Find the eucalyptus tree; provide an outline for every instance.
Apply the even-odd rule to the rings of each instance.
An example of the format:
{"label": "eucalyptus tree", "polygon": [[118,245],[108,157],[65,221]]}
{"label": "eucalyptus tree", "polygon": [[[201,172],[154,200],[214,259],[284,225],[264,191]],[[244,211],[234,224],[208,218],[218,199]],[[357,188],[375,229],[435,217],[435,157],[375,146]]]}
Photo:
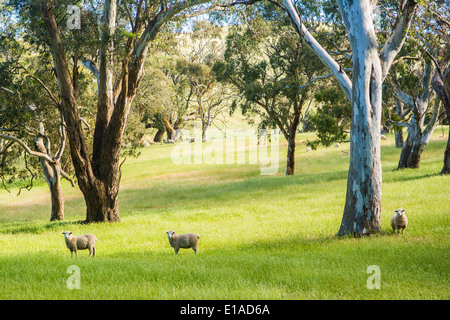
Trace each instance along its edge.
{"label": "eucalyptus tree", "polygon": [[[431,2],[428,8],[429,15],[425,17],[426,21],[431,22],[429,23],[432,27],[435,34],[438,46],[426,51],[427,56],[428,55],[435,65],[436,69],[432,79],[432,86],[444,106],[446,115],[447,123],[450,124],[450,8],[449,2],[440,0],[440,1]],[[449,132],[447,144],[444,154],[444,164],[440,174],[450,174],[450,125],[449,126]]]}
{"label": "eucalyptus tree", "polygon": [[[443,116],[440,112],[440,105],[441,101],[436,97],[432,91],[431,79],[435,69],[434,65],[428,57],[426,57],[422,71],[421,77],[412,77],[416,78],[409,87],[409,94],[399,89],[396,90],[394,94],[399,101],[403,104],[404,108],[403,112],[396,123],[399,126],[406,126],[408,129],[408,136],[402,147],[399,161],[398,168],[419,168],[421,156],[433,133],[440,120]],[[428,122],[425,127],[425,117],[429,115]],[[409,121],[403,120],[409,115]],[[421,84],[416,83],[416,81],[421,82]],[[409,75],[413,75],[412,71]],[[411,80],[407,82],[411,84]]]}
{"label": "eucalyptus tree", "polygon": [[[68,152],[64,154],[66,139],[64,123],[55,105],[57,101],[52,92],[56,84],[50,71],[45,68],[46,57],[37,57],[30,53],[31,48],[0,30],[0,157],[0,174],[2,178],[2,184],[8,191],[5,181],[22,180],[22,179],[31,181],[24,187],[29,190],[33,187],[33,181],[36,175],[40,175],[38,166],[42,171],[50,191],[51,205],[51,213],[50,220],[64,220],[64,204],[61,178],[65,177],[74,185],[73,181],[66,172],[71,170]],[[56,148],[52,149],[52,142],[56,142]]]}
{"label": "eucalyptus tree", "polygon": [[380,135],[382,100],[382,85],[395,58],[401,49],[410,26],[416,12],[417,2],[410,0],[398,1],[395,22],[389,35],[379,51],[379,47],[374,19],[378,0],[363,0],[359,1],[337,0],[339,12],[346,30],[351,49],[352,66],[351,71],[351,78],[338,62],[326,51],[304,24],[291,0],[283,0],[283,4],[295,30],[333,74],[344,94],[352,106],[352,117],[350,137],[350,161],[347,185],[346,200],[339,235],[350,234],[362,235],[381,230],[381,211],[382,177],[380,154]]}
{"label": "eucalyptus tree", "polygon": [[[261,119],[259,127],[269,128],[278,127],[288,142],[288,147],[286,161],[286,175],[293,175],[295,167],[295,140],[304,105],[312,98],[311,91],[316,80],[323,69],[320,62],[304,44],[298,41],[298,37],[290,27],[273,21],[268,17],[260,17],[256,15],[247,20],[244,27],[237,27],[229,33],[226,41],[227,45],[223,61],[217,62],[213,69],[218,80],[232,85],[238,92],[241,101],[240,105],[242,112],[252,118],[256,115]],[[271,18],[276,17],[276,13],[270,11]],[[237,107],[237,100],[232,104]]]}
{"label": "eucalyptus tree", "polygon": [[[153,1],[138,0],[134,1],[118,1],[114,0],[92,1],[86,4],[80,1],[22,0],[11,0],[22,20],[23,26],[30,35],[29,38],[42,44],[42,49],[52,56],[59,92],[59,102],[58,107],[61,111],[66,127],[74,170],[86,204],[86,222],[103,221],[120,221],[118,196],[121,173],[120,151],[131,105],[141,83],[144,73],[144,64],[150,44],[155,40],[163,27],[178,15],[202,9],[207,0]],[[80,117],[78,97],[78,75],[82,64],[90,70],[97,81],[96,118],[91,151],[85,135]],[[68,5],[76,5],[80,8],[67,14]],[[67,24],[66,16],[72,22]]]}

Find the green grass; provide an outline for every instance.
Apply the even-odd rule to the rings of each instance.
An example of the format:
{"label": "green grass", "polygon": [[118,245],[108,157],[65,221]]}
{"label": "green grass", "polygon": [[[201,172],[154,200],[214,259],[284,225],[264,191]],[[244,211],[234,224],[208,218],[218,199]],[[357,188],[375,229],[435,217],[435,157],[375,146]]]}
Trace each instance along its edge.
{"label": "green grass", "polygon": [[[284,177],[285,141],[280,147],[280,168],[277,175],[261,177],[258,165],[174,165],[170,160],[172,145],[156,145],[143,149],[141,157],[128,160],[124,163],[120,195],[121,223],[78,224],[84,218],[85,206],[79,190],[64,182],[66,217],[65,222],[49,222],[50,204],[48,188],[43,184],[16,197],[17,188],[10,193],[0,189],[0,299],[450,299],[449,281],[450,187],[449,177],[439,175],[447,137],[440,137],[440,130],[436,130],[435,136],[425,150],[419,170],[396,170],[400,150],[394,147],[392,135],[382,145],[383,183],[382,234],[367,238],[335,237],[343,212],[349,156],[349,146],[345,143],[341,149],[322,148],[306,154],[304,141],[311,138],[310,134],[299,135],[296,157],[296,176]],[[96,259],[87,259],[88,251],[80,251],[78,259],[71,259],[61,234],[65,229],[77,234],[92,232],[99,238]],[[165,232],[170,229],[178,233],[193,232],[201,235],[198,256],[191,250],[181,250],[177,257],[168,244]],[[404,207],[410,223],[403,236],[393,236],[389,226],[390,217],[397,207]],[[370,265],[378,265],[381,271],[381,290],[370,290],[365,286],[369,275],[365,272]],[[81,268],[81,290],[68,290],[66,283],[70,275],[65,271],[73,263]]]}

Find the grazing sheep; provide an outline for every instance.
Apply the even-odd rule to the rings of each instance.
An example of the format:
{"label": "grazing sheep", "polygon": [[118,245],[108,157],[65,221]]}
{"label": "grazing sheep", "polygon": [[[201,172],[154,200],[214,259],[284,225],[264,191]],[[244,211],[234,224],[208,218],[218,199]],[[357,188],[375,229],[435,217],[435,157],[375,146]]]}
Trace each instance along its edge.
{"label": "grazing sheep", "polygon": [[387,137],[385,135],[381,134],[380,136],[381,140],[387,140]]}
{"label": "grazing sheep", "polygon": [[95,246],[95,242],[99,240],[92,234],[86,234],[78,236],[73,236],[71,231],[63,232],[65,241],[67,247],[71,253],[71,259],[74,251],[78,259],[77,251],[80,250],[89,249],[89,257],[95,257],[96,251]]}
{"label": "grazing sheep", "polygon": [[311,152],[311,148],[309,147],[307,147],[306,150],[306,152]]}
{"label": "grazing sheep", "polygon": [[404,230],[407,226],[408,222],[408,220],[405,214],[405,210],[400,208],[401,209],[397,209],[394,214],[391,218],[391,224],[394,234],[396,229],[397,229],[397,234],[401,233],[400,232],[400,229],[402,229],[402,236],[404,231]]}
{"label": "grazing sheep", "polygon": [[192,248],[194,251],[196,255],[198,251],[198,243],[200,236],[196,234],[192,233],[184,234],[176,234],[173,230],[172,232],[171,230],[167,232],[166,231],[170,246],[174,248],[175,254],[177,255],[180,248]]}
{"label": "grazing sheep", "polygon": [[340,144],[338,143],[337,143],[333,146],[336,148],[340,148]]}

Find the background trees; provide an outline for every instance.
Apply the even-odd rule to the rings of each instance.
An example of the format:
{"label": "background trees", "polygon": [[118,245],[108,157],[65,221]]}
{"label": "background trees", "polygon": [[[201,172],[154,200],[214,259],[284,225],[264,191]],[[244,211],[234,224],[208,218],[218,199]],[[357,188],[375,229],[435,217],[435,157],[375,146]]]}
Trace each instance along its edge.
{"label": "background trees", "polygon": [[[52,58],[59,91],[58,106],[63,116],[67,132],[73,165],[80,189],[84,196],[86,204],[86,222],[99,221],[119,221],[118,196],[120,177],[120,151],[130,109],[144,74],[144,63],[150,45],[164,25],[178,14],[189,8],[204,4],[207,0],[177,1],[172,3],[148,1],[128,1],[119,3],[115,0],[107,0],[98,3],[92,2],[86,6],[80,4],[82,11],[87,13],[81,16],[82,33],[78,30],[66,29],[66,19],[62,19],[67,9],[67,4],[63,2],[43,1],[23,1],[17,0],[12,2],[20,16],[22,24],[30,36],[29,40],[39,42],[43,51]],[[89,68],[97,81],[96,118],[91,151],[84,132],[79,110],[79,78],[81,63]],[[82,42],[84,36],[89,38]]]}
{"label": "background trees", "polygon": [[[10,0],[10,4],[22,26],[21,44],[37,55],[27,57],[34,61],[13,67],[1,66],[4,73],[2,98],[9,106],[17,96],[33,98],[22,101],[20,108],[1,109],[6,116],[2,128],[13,128],[14,111],[26,120],[35,119],[35,135],[29,138],[28,144],[38,140],[44,165],[52,165],[63,153],[61,147],[55,153],[46,148],[49,144],[64,146],[66,136],[75,175],[86,202],[86,221],[120,221],[117,198],[120,182],[121,148],[129,139],[141,140],[144,126],[156,128],[155,141],[160,141],[165,130],[169,139],[186,121],[198,118],[202,120],[203,140],[207,140],[207,131],[216,117],[239,105],[246,115],[259,115],[261,127],[278,127],[288,142],[288,150],[286,174],[294,174],[295,136],[304,113],[303,106],[314,99],[321,104],[312,122],[318,130],[320,140],[326,144],[347,139],[346,134],[350,130],[351,151],[346,203],[340,234],[352,233],[361,234],[379,230],[379,217],[381,210],[380,128],[382,124],[383,85],[393,64],[399,70],[404,63],[423,61],[423,94],[409,90],[405,74],[398,72],[392,78],[402,78],[396,96],[411,113],[409,137],[402,153],[402,159],[418,159],[437,120],[445,116],[439,113],[439,103],[430,104],[432,87],[447,111],[448,45],[448,12],[434,4],[427,7],[412,1],[358,1],[317,2],[297,1],[295,8],[290,0],[262,2],[254,1],[212,4],[205,0],[187,1],[92,1],[87,4],[77,3],[81,13],[81,30],[67,26],[67,2],[23,0]],[[219,8],[221,16],[226,8],[244,4],[253,5],[234,12],[240,18],[224,29],[230,31],[223,62],[219,28],[206,21],[196,22],[188,38],[172,25],[168,31],[174,39],[189,38],[183,49],[167,49],[167,39],[160,37],[162,31],[171,21],[184,19]],[[45,107],[46,121],[41,121],[26,110],[35,100]],[[423,129],[428,104],[435,106],[428,128]],[[6,164],[11,145],[2,139],[2,156]],[[309,90],[326,79],[326,84],[313,96]],[[141,127],[142,131],[126,130],[129,121]],[[449,154],[446,150],[443,172],[447,172]],[[233,94],[239,96],[231,106],[228,100]],[[412,25],[419,7],[420,18]],[[290,22],[295,28],[286,27]]]}
{"label": "background trees", "polygon": [[[295,164],[295,139],[299,124],[302,119],[302,110],[305,104],[312,99],[311,90],[314,81],[320,78],[318,76],[323,69],[319,61],[315,56],[302,42],[298,41],[298,36],[288,26],[272,21],[277,16],[282,17],[281,12],[274,13],[278,9],[273,8],[270,12],[270,17],[261,17],[255,16],[245,21],[247,26],[232,28],[227,38],[224,60],[216,63],[214,70],[219,81],[231,84],[239,94],[241,111],[253,119],[256,114],[261,120],[258,126],[262,128],[279,128],[288,142],[288,147],[286,167],[286,175],[293,175]],[[233,106],[237,105],[238,101],[236,99]]]}

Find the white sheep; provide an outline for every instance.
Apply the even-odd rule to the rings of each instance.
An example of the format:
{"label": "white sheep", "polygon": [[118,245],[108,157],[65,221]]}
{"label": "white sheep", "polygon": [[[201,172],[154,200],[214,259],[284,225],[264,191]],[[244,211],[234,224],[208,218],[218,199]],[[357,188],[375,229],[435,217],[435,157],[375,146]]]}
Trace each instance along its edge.
{"label": "white sheep", "polygon": [[404,232],[404,230],[407,226],[408,222],[408,220],[405,214],[405,210],[400,208],[396,210],[394,214],[391,218],[391,224],[394,234],[396,229],[397,229],[397,233],[398,235],[400,233],[400,229],[402,229],[402,236]]}
{"label": "white sheep", "polygon": [[180,248],[192,248],[194,251],[196,255],[198,251],[198,243],[200,236],[196,234],[192,233],[184,234],[176,234],[173,230],[172,232],[171,230],[167,232],[166,231],[170,246],[174,248],[175,254],[177,255]]}
{"label": "white sheep", "polygon": [[336,148],[340,148],[340,144],[338,143],[337,143],[333,146]]}
{"label": "white sheep", "polygon": [[311,148],[309,147],[307,147],[306,150],[306,152],[311,152]]}
{"label": "white sheep", "polygon": [[71,253],[71,259],[74,251],[78,259],[77,251],[80,250],[89,249],[89,257],[95,257],[96,251],[95,244],[98,240],[95,235],[91,234],[86,234],[78,236],[74,236],[70,231],[63,232],[65,241],[67,247]]}

